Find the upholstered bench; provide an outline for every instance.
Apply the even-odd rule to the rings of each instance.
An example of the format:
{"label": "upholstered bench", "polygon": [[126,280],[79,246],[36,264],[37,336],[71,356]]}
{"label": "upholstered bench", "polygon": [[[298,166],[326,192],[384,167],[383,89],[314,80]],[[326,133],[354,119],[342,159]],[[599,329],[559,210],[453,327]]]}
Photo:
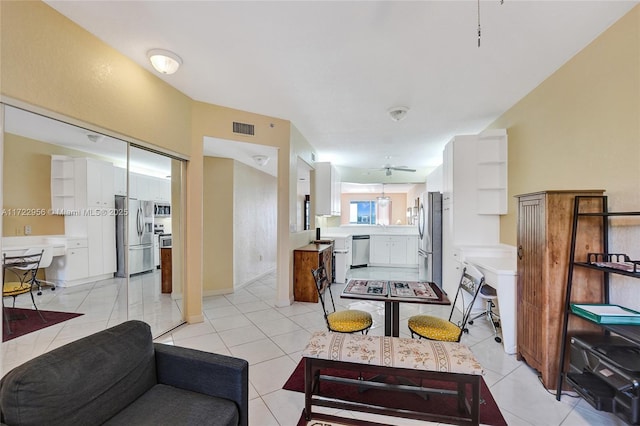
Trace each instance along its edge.
{"label": "upholstered bench", "polygon": [[[483,370],[468,347],[459,343],[381,336],[325,332],[315,332],[302,354],[305,362],[305,413],[307,420],[337,418],[326,414],[312,413],[313,405],[439,422],[459,424],[479,424],[480,386]],[[423,410],[410,410],[346,400],[326,395],[320,396],[319,391],[322,382],[336,382],[357,386],[360,390],[372,388],[406,392],[413,392],[425,395],[434,394],[447,395],[457,398],[457,413],[451,415],[430,412]],[[349,378],[326,374],[327,369],[357,372],[358,378]],[[391,383],[379,380],[379,376],[399,378]],[[429,387],[422,387],[423,380],[430,380]]]}

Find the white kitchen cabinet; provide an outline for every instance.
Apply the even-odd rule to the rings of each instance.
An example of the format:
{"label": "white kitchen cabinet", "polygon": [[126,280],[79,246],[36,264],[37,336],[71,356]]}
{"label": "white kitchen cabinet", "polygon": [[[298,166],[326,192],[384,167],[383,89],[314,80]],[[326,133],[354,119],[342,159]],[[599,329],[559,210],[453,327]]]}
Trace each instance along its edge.
{"label": "white kitchen cabinet", "polygon": [[114,172],[112,164],[104,161],[88,158],[74,158],[76,198],[76,209],[95,207],[102,208],[113,208],[114,204]]}
{"label": "white kitchen cabinet", "polygon": [[[56,264],[52,269],[60,286],[69,286],[111,277],[116,269],[115,218],[114,212],[115,200],[115,186],[114,168],[111,163],[91,158],[80,158],[52,156],[52,189],[61,180],[72,180],[73,191],[65,199],[64,204],[67,211],[65,215],[65,233],[68,237],[66,254],[56,259]],[[52,191],[52,204],[60,196]]]}
{"label": "white kitchen cabinet", "polygon": [[52,209],[77,210],[91,207],[108,208],[113,207],[114,201],[114,169],[111,163],[90,158],[78,158],[54,155],[51,161],[51,183]]}
{"label": "white kitchen cabinet", "polygon": [[157,201],[164,202],[171,202],[171,183],[170,179],[165,179],[134,173],[130,173],[130,198],[141,200]]}
{"label": "white kitchen cabinet", "polygon": [[330,162],[317,162],[315,165],[315,193],[316,197],[315,204],[315,215],[322,215],[339,216],[341,213],[341,183],[338,171]]}
{"label": "white kitchen cabinet", "polygon": [[127,170],[123,168],[119,167],[114,167],[114,194],[116,195],[123,196],[127,196]]}
{"label": "white kitchen cabinet", "polygon": [[69,238],[67,242],[64,256],[55,256],[52,261],[51,265],[47,269],[47,279],[63,285],[67,282],[85,279],[89,273],[89,257],[87,245],[88,245],[87,239],[83,238]]}
{"label": "white kitchen cabinet", "polygon": [[418,265],[419,261],[418,255],[419,243],[419,236],[415,235],[416,236],[408,236],[406,239],[407,248],[406,251],[406,261],[408,265]]}
{"label": "white kitchen cabinet", "polygon": [[160,202],[166,202],[170,203],[171,199],[171,183],[169,179],[165,179],[154,177],[147,177],[148,183],[148,191],[149,189],[148,198],[145,199]]}
{"label": "white kitchen cabinet", "polygon": [[[417,253],[418,247],[417,240],[417,236],[391,235],[371,235],[370,244],[370,265],[377,266],[415,266],[418,264],[417,259]],[[413,249],[415,244],[415,251]]]}
{"label": "white kitchen cabinet", "polygon": [[[461,268],[455,252],[456,246],[471,245],[494,245],[499,243],[500,207],[494,203],[496,199],[494,191],[484,184],[487,180],[480,181],[479,176],[488,170],[485,166],[490,165],[500,166],[502,161],[506,158],[506,144],[507,136],[505,130],[490,130],[477,135],[456,136],[445,146],[443,158],[443,288],[447,293],[454,294],[460,278]],[[506,180],[503,188],[506,192]],[[484,186],[481,190],[478,185]]]}
{"label": "white kitchen cabinet", "polygon": [[73,158],[67,156],[53,155],[51,162],[51,208],[58,212],[75,209],[75,199],[74,166]]}

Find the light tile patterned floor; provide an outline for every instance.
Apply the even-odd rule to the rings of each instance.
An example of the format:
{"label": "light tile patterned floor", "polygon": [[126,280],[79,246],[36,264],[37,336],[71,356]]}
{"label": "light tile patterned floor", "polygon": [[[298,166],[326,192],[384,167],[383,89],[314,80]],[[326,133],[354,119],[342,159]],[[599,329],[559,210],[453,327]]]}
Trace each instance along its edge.
{"label": "light tile patterned floor", "polygon": [[[205,323],[182,326],[156,339],[161,342],[245,358],[250,362],[250,422],[252,426],[295,426],[303,407],[303,394],[282,390],[282,386],[301,358],[301,352],[312,332],[326,328],[319,304],[298,303],[282,308],[275,307],[275,275],[269,275],[237,291],[233,295],[208,297],[204,301]],[[596,411],[582,399],[565,396],[560,403],[539,382],[537,373],[511,355],[505,354],[501,345],[495,342],[488,322],[478,319],[461,341],[470,347],[485,369],[484,378],[509,425],[579,426],[586,425],[624,425],[617,417]],[[4,371],[48,350],[122,321],[125,317],[123,300],[114,283],[97,283],[90,290],[65,291],[55,296],[44,294],[41,308],[55,310],[64,307],[79,312],[90,303],[107,298],[113,305],[84,316],[2,344],[2,365]],[[136,313],[149,312],[155,327],[165,327],[179,315],[178,302],[163,302],[161,296],[144,306],[141,289],[137,289]],[[397,279],[417,279],[417,270],[397,268],[361,268],[351,270],[349,276],[356,278]],[[339,309],[355,308],[369,311],[375,319],[371,334],[382,335],[384,326],[384,306],[380,303],[335,298]],[[401,335],[408,337],[407,318],[416,313],[431,313],[447,318],[450,307],[401,304]],[[341,412],[342,416],[368,419],[392,425],[424,425],[430,423],[347,412]],[[336,296],[343,288],[337,284],[332,287]],[[163,312],[168,313],[169,321],[163,321]]]}

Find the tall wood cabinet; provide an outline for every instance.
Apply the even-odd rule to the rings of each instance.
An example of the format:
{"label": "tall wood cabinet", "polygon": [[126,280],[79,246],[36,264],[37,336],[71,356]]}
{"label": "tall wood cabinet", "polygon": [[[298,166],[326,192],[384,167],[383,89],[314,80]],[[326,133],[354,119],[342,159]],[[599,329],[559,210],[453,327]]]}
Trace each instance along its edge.
{"label": "tall wood cabinet", "polygon": [[318,303],[318,296],[315,281],[310,270],[316,269],[322,265],[325,266],[329,282],[333,282],[332,271],[333,244],[317,244],[313,243],[294,250],[294,301]]}
{"label": "tall wood cabinet", "polygon": [[[603,190],[568,191],[547,191],[518,195],[517,256],[518,281],[517,344],[517,357],[540,372],[544,386],[549,389],[555,389],[561,344],[562,326],[565,298],[565,285],[568,272],[574,202],[576,195],[603,195]],[[587,269],[575,272],[573,298],[582,302],[602,303],[602,274]],[[581,227],[576,248],[576,254],[586,258],[586,252],[600,252],[602,248],[602,219],[594,218]],[[581,204],[581,212],[595,212],[602,211],[601,201],[595,199]],[[575,321],[568,325],[572,332],[580,330],[592,330],[593,326],[582,321]]]}

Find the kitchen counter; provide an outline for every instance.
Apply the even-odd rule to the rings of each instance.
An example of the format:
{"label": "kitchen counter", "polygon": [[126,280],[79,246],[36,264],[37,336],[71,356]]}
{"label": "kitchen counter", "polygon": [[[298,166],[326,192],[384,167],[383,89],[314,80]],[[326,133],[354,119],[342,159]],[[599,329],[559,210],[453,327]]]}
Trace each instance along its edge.
{"label": "kitchen counter", "polygon": [[395,236],[418,235],[418,231],[417,226],[399,225],[382,226],[360,225],[346,225],[336,228],[329,228],[321,230],[321,238],[328,238],[347,237],[355,235],[376,235]]}

